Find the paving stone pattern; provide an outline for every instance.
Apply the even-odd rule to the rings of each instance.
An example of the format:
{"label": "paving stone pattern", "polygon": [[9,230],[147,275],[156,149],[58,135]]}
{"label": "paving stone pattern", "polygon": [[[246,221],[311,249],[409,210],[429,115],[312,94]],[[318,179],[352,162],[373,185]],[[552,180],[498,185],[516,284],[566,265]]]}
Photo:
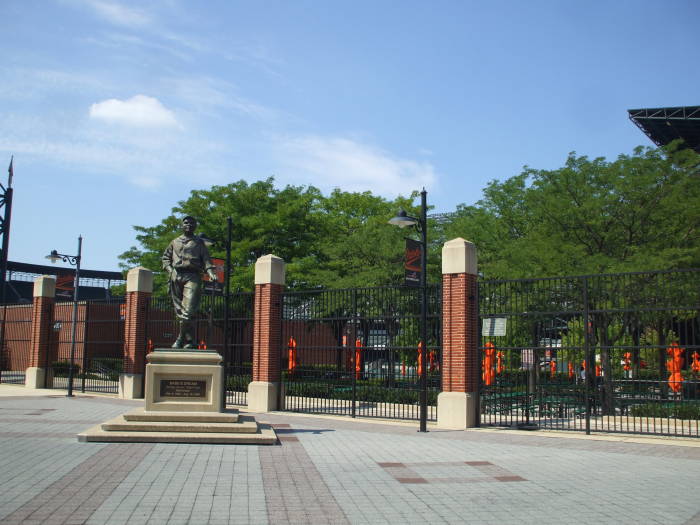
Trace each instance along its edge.
{"label": "paving stone pattern", "polygon": [[0,384],[0,523],[130,524],[270,524],[285,523],[392,524],[396,523],[551,524],[700,524],[700,505],[694,491],[700,481],[700,446],[679,446],[678,441],[664,439],[664,444],[545,437],[540,433],[525,434],[484,431],[455,432],[432,429],[427,434],[416,433],[416,426],[369,423],[363,420],[333,419],[281,413],[255,415],[259,420],[274,425],[280,440],[277,446],[227,445],[78,443],[75,434],[127,411],[139,403],[103,396],[67,398],[60,396],[3,397],[4,386]]}
{"label": "paving stone pattern", "polygon": [[283,446],[277,447],[260,447],[260,460],[263,476],[266,502],[269,514],[270,523],[340,524],[349,523],[343,511],[325,483],[321,475],[297,437],[286,432],[296,432],[289,428],[288,424],[273,425]]}

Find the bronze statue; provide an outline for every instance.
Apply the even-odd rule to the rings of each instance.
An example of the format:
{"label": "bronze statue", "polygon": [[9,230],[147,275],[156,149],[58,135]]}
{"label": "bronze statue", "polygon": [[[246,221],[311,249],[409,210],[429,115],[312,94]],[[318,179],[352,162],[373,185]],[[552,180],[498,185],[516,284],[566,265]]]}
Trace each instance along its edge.
{"label": "bronze statue", "polygon": [[202,284],[202,273],[206,271],[212,282],[217,282],[217,277],[206,246],[202,239],[194,234],[197,226],[197,220],[190,216],[185,216],[181,223],[183,234],[172,241],[166,249],[162,257],[162,265],[169,277],[169,290],[179,325],[178,336],[172,348],[194,348],[192,323],[198,311],[200,301]]}

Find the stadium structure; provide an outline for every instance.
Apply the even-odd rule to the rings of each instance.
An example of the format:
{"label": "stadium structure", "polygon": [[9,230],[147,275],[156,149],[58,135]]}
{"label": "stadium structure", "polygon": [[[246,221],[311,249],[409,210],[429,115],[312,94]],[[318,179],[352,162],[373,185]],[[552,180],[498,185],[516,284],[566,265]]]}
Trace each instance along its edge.
{"label": "stadium structure", "polygon": [[664,146],[677,139],[682,139],[686,147],[691,148],[700,154],[700,106],[683,106],[681,107],[647,108],[643,109],[628,109],[629,118],[658,146]]}

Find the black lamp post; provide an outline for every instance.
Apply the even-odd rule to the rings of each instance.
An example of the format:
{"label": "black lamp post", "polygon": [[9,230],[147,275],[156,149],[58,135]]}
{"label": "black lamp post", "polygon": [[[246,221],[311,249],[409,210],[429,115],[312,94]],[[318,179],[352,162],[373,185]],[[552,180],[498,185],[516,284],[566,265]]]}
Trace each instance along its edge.
{"label": "black lamp post", "polygon": [[76,266],[74,282],[73,308],[72,323],[72,331],[70,356],[67,397],[73,397],[73,384],[74,372],[73,374],[76,340],[77,320],[79,293],[79,286],[82,240],[82,236],[78,237],[78,252],[76,256],[61,254],[53,249],[50,254],[45,257],[55,263],[60,260]]}
{"label": "black lamp post", "polygon": [[421,272],[420,279],[421,301],[420,324],[420,337],[422,345],[422,350],[419,355],[421,372],[420,381],[420,423],[419,432],[427,432],[427,379],[426,356],[428,351],[427,344],[427,288],[426,284],[427,262],[427,193],[424,188],[421,193],[421,210],[419,219],[408,216],[404,210],[400,210],[397,216],[391,219],[388,223],[401,227],[416,226],[421,236]]}

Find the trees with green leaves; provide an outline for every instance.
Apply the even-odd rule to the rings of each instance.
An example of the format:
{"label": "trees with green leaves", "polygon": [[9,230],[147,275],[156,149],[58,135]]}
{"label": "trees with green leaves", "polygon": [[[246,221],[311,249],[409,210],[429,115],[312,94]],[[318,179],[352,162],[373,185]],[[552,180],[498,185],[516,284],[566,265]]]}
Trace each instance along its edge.
{"label": "trees with green leaves", "polygon": [[663,149],[637,148],[632,155],[621,155],[612,162],[599,158],[593,160],[571,153],[564,167],[554,170],[525,169],[522,173],[503,182],[492,181],[484,191],[484,197],[475,206],[459,206],[453,221],[445,227],[446,238],[460,236],[475,242],[479,250],[481,270],[486,277],[511,278],[691,267],[700,265],[700,155],[688,149],[680,149],[675,144]]}
{"label": "trees with green leaves", "polygon": [[[522,173],[503,181],[493,181],[483,190],[483,198],[474,205],[459,205],[450,219],[439,224],[429,220],[428,282],[440,281],[440,249],[444,241],[460,236],[475,243],[479,252],[479,270],[486,278],[515,278],[681,268],[700,265],[700,154],[674,145],[659,149],[637,147],[631,155],[620,155],[616,160],[592,159],[571,153],[563,167],[555,170],[524,169]],[[323,287],[340,288],[402,284],[404,237],[416,234],[387,225],[387,221],[401,208],[418,217],[417,194],[390,200],[365,192],[332,191],[327,197],[311,185],[276,188],[272,179],[250,183],[241,181],[205,190],[196,190],[172,209],[172,213],[156,226],[135,226],[139,247],[132,247],[121,256],[125,267],[140,265],[158,271],[162,252],[179,230],[179,218],[189,213],[200,220],[200,232],[217,241],[211,250],[214,257],[225,256],[226,217],[233,217],[232,289],[251,289],[256,258],[272,252],[286,261],[288,287],[295,289]],[[162,277],[156,276],[156,283],[162,285]]]}
{"label": "trees with green leaves", "polygon": [[[281,189],[274,188],[274,182],[272,178],[248,184],[243,180],[223,186],[214,186],[208,190],[193,190],[188,199],[181,201],[172,209],[172,213],[159,224],[151,227],[135,226],[140,247],[133,247],[120,256],[126,267],[141,265],[157,272],[161,268],[160,258],[171,239],[179,234],[180,216],[191,215],[199,220],[198,232],[216,241],[210,250],[212,256],[224,258],[227,221],[227,216],[233,218],[231,262],[236,269],[231,278],[232,289],[251,289],[255,262],[262,255],[272,253],[292,263],[287,267],[288,281],[301,286],[312,284],[306,281],[307,266],[314,266],[318,245],[318,232],[324,228],[320,206],[321,193],[314,187],[288,186]],[[156,288],[162,290],[164,277],[156,274]]]}
{"label": "trees with green leaves", "polygon": [[[125,267],[143,266],[159,272],[161,255],[170,241],[179,233],[180,217],[190,214],[198,219],[200,233],[216,241],[210,250],[212,256],[223,258],[225,254],[226,218],[230,216],[233,224],[232,243],[232,289],[252,289],[255,261],[261,256],[272,252],[286,261],[287,287],[294,289],[325,287],[336,288],[400,284],[403,279],[403,239],[408,233],[386,223],[401,207],[416,215],[419,211],[411,205],[413,199],[400,197],[391,201],[367,192],[355,193],[336,190],[326,197],[312,186],[287,186],[278,190],[271,179],[250,183],[240,181],[224,186],[215,186],[208,190],[194,190],[186,200],[180,201],[160,224],[151,227],[135,226],[140,247],[134,246],[120,256]],[[156,290],[164,291],[164,277],[156,274]],[[438,261],[433,255],[431,261],[434,267]]]}

